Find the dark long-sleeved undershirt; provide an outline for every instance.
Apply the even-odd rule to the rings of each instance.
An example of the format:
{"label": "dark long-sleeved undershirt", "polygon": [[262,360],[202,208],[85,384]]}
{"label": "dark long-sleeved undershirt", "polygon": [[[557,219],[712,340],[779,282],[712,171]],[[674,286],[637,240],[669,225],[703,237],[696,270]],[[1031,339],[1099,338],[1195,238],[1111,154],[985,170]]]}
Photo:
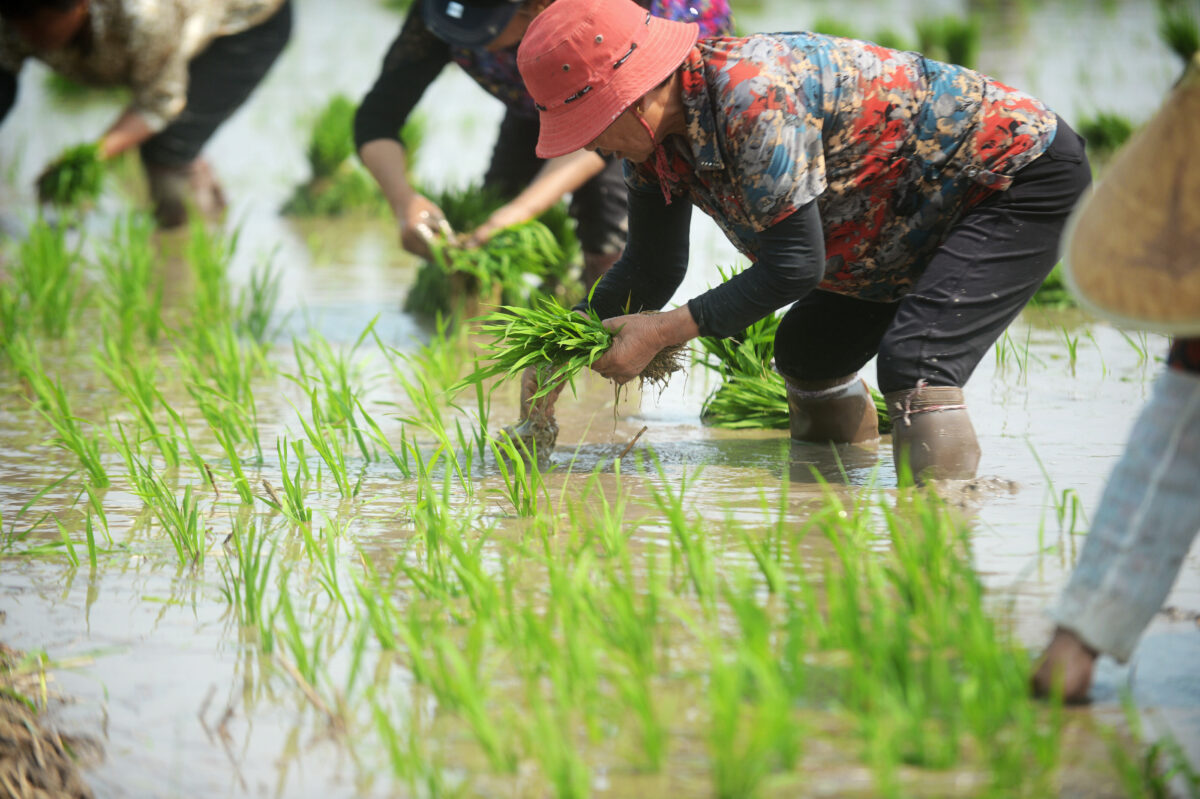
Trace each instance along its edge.
{"label": "dark long-sleeved undershirt", "polygon": [[[824,275],[825,249],[819,210],[814,200],[759,234],[760,247],[756,261],[744,271],[687,302],[702,335],[721,337],[736,335],[756,321],[802,297],[817,287]],[[687,268],[692,204],[680,198],[668,206],[658,194],[630,190],[629,197],[629,238],[623,255],[596,286],[589,304],[603,318],[664,307],[681,283]]]}
{"label": "dark long-sleeved undershirt", "polygon": [[372,140],[383,139],[397,140],[402,127],[428,87],[451,60],[450,46],[429,31],[420,12],[421,6],[418,2],[408,14],[400,33],[391,45],[383,61],[381,70],[374,84],[362,101],[355,116],[354,131],[356,150]]}
{"label": "dark long-sleeved undershirt", "polygon": [[2,123],[15,103],[18,89],[18,79],[16,75],[9,71],[0,69],[0,123]]}

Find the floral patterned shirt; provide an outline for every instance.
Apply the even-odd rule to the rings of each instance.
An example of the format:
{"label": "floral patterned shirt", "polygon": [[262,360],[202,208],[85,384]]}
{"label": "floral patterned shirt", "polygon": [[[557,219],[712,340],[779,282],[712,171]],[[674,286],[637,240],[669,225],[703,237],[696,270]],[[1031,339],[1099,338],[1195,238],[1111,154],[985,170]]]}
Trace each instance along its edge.
{"label": "floral patterned shirt", "polygon": [[186,103],[189,61],[216,37],[238,33],[259,24],[282,6],[284,0],[91,0],[83,33],[65,48],[53,51],[38,51],[0,20],[0,70],[16,75],[26,58],[36,58],[66,77],[87,85],[124,85],[133,91],[132,109],[141,115],[153,131],[159,130],[182,111]]}
{"label": "floral patterned shirt", "polygon": [[[376,83],[364,99],[356,123],[355,137],[358,147],[369,141],[380,138],[395,138],[426,89],[449,62],[456,63],[486,91],[504,103],[510,111],[532,119],[537,118],[537,112],[516,67],[517,46],[494,52],[481,48],[452,47],[434,35],[424,23],[421,3],[415,2],[399,35],[390,48]],[[672,20],[698,23],[701,36],[724,35],[732,31],[732,16],[728,0],[636,0],[656,16]]]}
{"label": "floral patterned shirt", "polygon": [[755,260],[758,234],[814,199],[820,211],[826,247],[826,275],[818,288],[874,301],[893,301],[905,293],[953,224],[969,206],[1011,184],[1013,174],[1048,149],[1057,130],[1057,117],[1040,101],[977,72],[866,42],[809,33],[793,33],[700,40],[680,69],[688,135],[665,140],[666,167],[660,175],[653,158],[626,170],[631,189],[661,189],[687,198],[713,218],[742,253]]}

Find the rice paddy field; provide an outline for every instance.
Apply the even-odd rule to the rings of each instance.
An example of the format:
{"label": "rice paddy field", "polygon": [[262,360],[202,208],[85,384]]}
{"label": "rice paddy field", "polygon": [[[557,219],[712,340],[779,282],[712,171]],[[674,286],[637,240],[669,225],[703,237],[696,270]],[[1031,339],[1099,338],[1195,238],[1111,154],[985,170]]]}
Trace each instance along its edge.
{"label": "rice paddy field", "polygon": [[[35,181],[46,162],[100,133],[120,107],[121,96],[64,94],[34,65],[23,71],[19,103],[0,131],[0,618],[6,696],[19,698],[61,735],[85,788],[59,794],[122,797],[1156,797],[1200,795],[1200,565],[1193,554],[1128,666],[1101,660],[1090,707],[1031,700],[1026,689],[1034,658],[1051,632],[1044,611],[1067,578],[1103,486],[1166,354],[1165,338],[1115,329],[1051,300],[1027,309],[984,360],[965,391],[983,451],[978,481],[937,491],[907,486],[892,467],[888,436],[875,447],[834,449],[791,443],[782,429],[720,429],[700,419],[720,374],[694,364],[661,387],[621,392],[587,372],[559,400],[557,446],[527,464],[503,431],[518,420],[517,382],[465,382],[487,352],[471,325],[403,310],[421,265],[397,247],[395,227],[376,200],[338,216],[280,213],[311,172],[310,128],[332,97],[365,92],[402,16],[375,0],[298,0],[295,38],[259,92],[215,137],[206,152],[233,203],[224,225],[160,234],[138,210],[145,195],[135,163],[119,162],[85,211],[38,207]],[[1183,65],[1161,38],[1156,5],[1145,0],[1010,2],[734,2],[742,31],[820,28],[911,42],[946,18],[975,20],[970,56],[982,70],[1039,95],[1072,123],[1110,113],[1136,126],[1151,114]],[[501,111],[464,75],[448,69],[424,99],[416,174],[430,192],[471,185],[484,171]],[[713,223],[697,217],[681,303],[741,264]]]}

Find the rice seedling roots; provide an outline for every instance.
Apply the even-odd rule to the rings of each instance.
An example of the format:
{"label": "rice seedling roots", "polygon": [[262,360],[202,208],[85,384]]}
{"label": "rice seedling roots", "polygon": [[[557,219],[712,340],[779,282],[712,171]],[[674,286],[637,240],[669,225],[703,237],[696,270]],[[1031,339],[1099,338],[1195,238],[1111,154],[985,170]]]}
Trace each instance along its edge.
{"label": "rice seedling roots", "polygon": [[94,748],[92,742],[65,738],[42,724],[29,701],[25,699],[26,694],[36,692],[37,676],[27,675],[30,686],[21,686],[22,680],[14,675],[15,666],[21,659],[21,654],[0,643],[0,792],[13,797],[61,797],[65,799],[80,799],[94,796],[83,780],[74,753]]}

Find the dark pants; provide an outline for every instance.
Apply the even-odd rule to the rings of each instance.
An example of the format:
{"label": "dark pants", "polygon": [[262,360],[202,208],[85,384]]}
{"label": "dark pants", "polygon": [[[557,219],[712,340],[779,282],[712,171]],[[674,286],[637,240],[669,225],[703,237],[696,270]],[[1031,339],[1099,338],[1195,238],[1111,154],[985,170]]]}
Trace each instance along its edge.
{"label": "dark pants", "polygon": [[291,3],[287,0],[273,15],[256,26],[236,34],[216,38],[189,63],[189,81],[185,108],[179,116],[141,145],[141,158],[149,166],[176,167],[192,163],[219,126],[241,106],[262,80],[289,40],[292,23]]}
{"label": "dark pants", "polygon": [[922,379],[929,385],[963,387],[984,355],[1028,302],[1058,260],[1060,240],[1068,216],[1092,179],[1081,138],[1060,118],[1055,139],[1048,150],[1017,173],[1010,187],[969,208],[933,255],[908,295],[893,303],[874,303],[819,290],[796,302],[781,321],[776,337],[776,363],[780,372],[796,380],[827,380],[855,373],[877,354],[877,384],[884,393],[915,387]]}
{"label": "dark pants", "polygon": [[[610,255],[622,252],[627,236],[628,201],[621,160],[609,159],[603,171],[573,192],[569,212],[577,224],[576,232],[583,252]],[[536,156],[535,150],[539,132],[538,120],[515,114],[509,111],[502,122],[490,165],[484,179],[485,187],[497,189],[506,198],[514,197],[527,187],[546,161]]]}

